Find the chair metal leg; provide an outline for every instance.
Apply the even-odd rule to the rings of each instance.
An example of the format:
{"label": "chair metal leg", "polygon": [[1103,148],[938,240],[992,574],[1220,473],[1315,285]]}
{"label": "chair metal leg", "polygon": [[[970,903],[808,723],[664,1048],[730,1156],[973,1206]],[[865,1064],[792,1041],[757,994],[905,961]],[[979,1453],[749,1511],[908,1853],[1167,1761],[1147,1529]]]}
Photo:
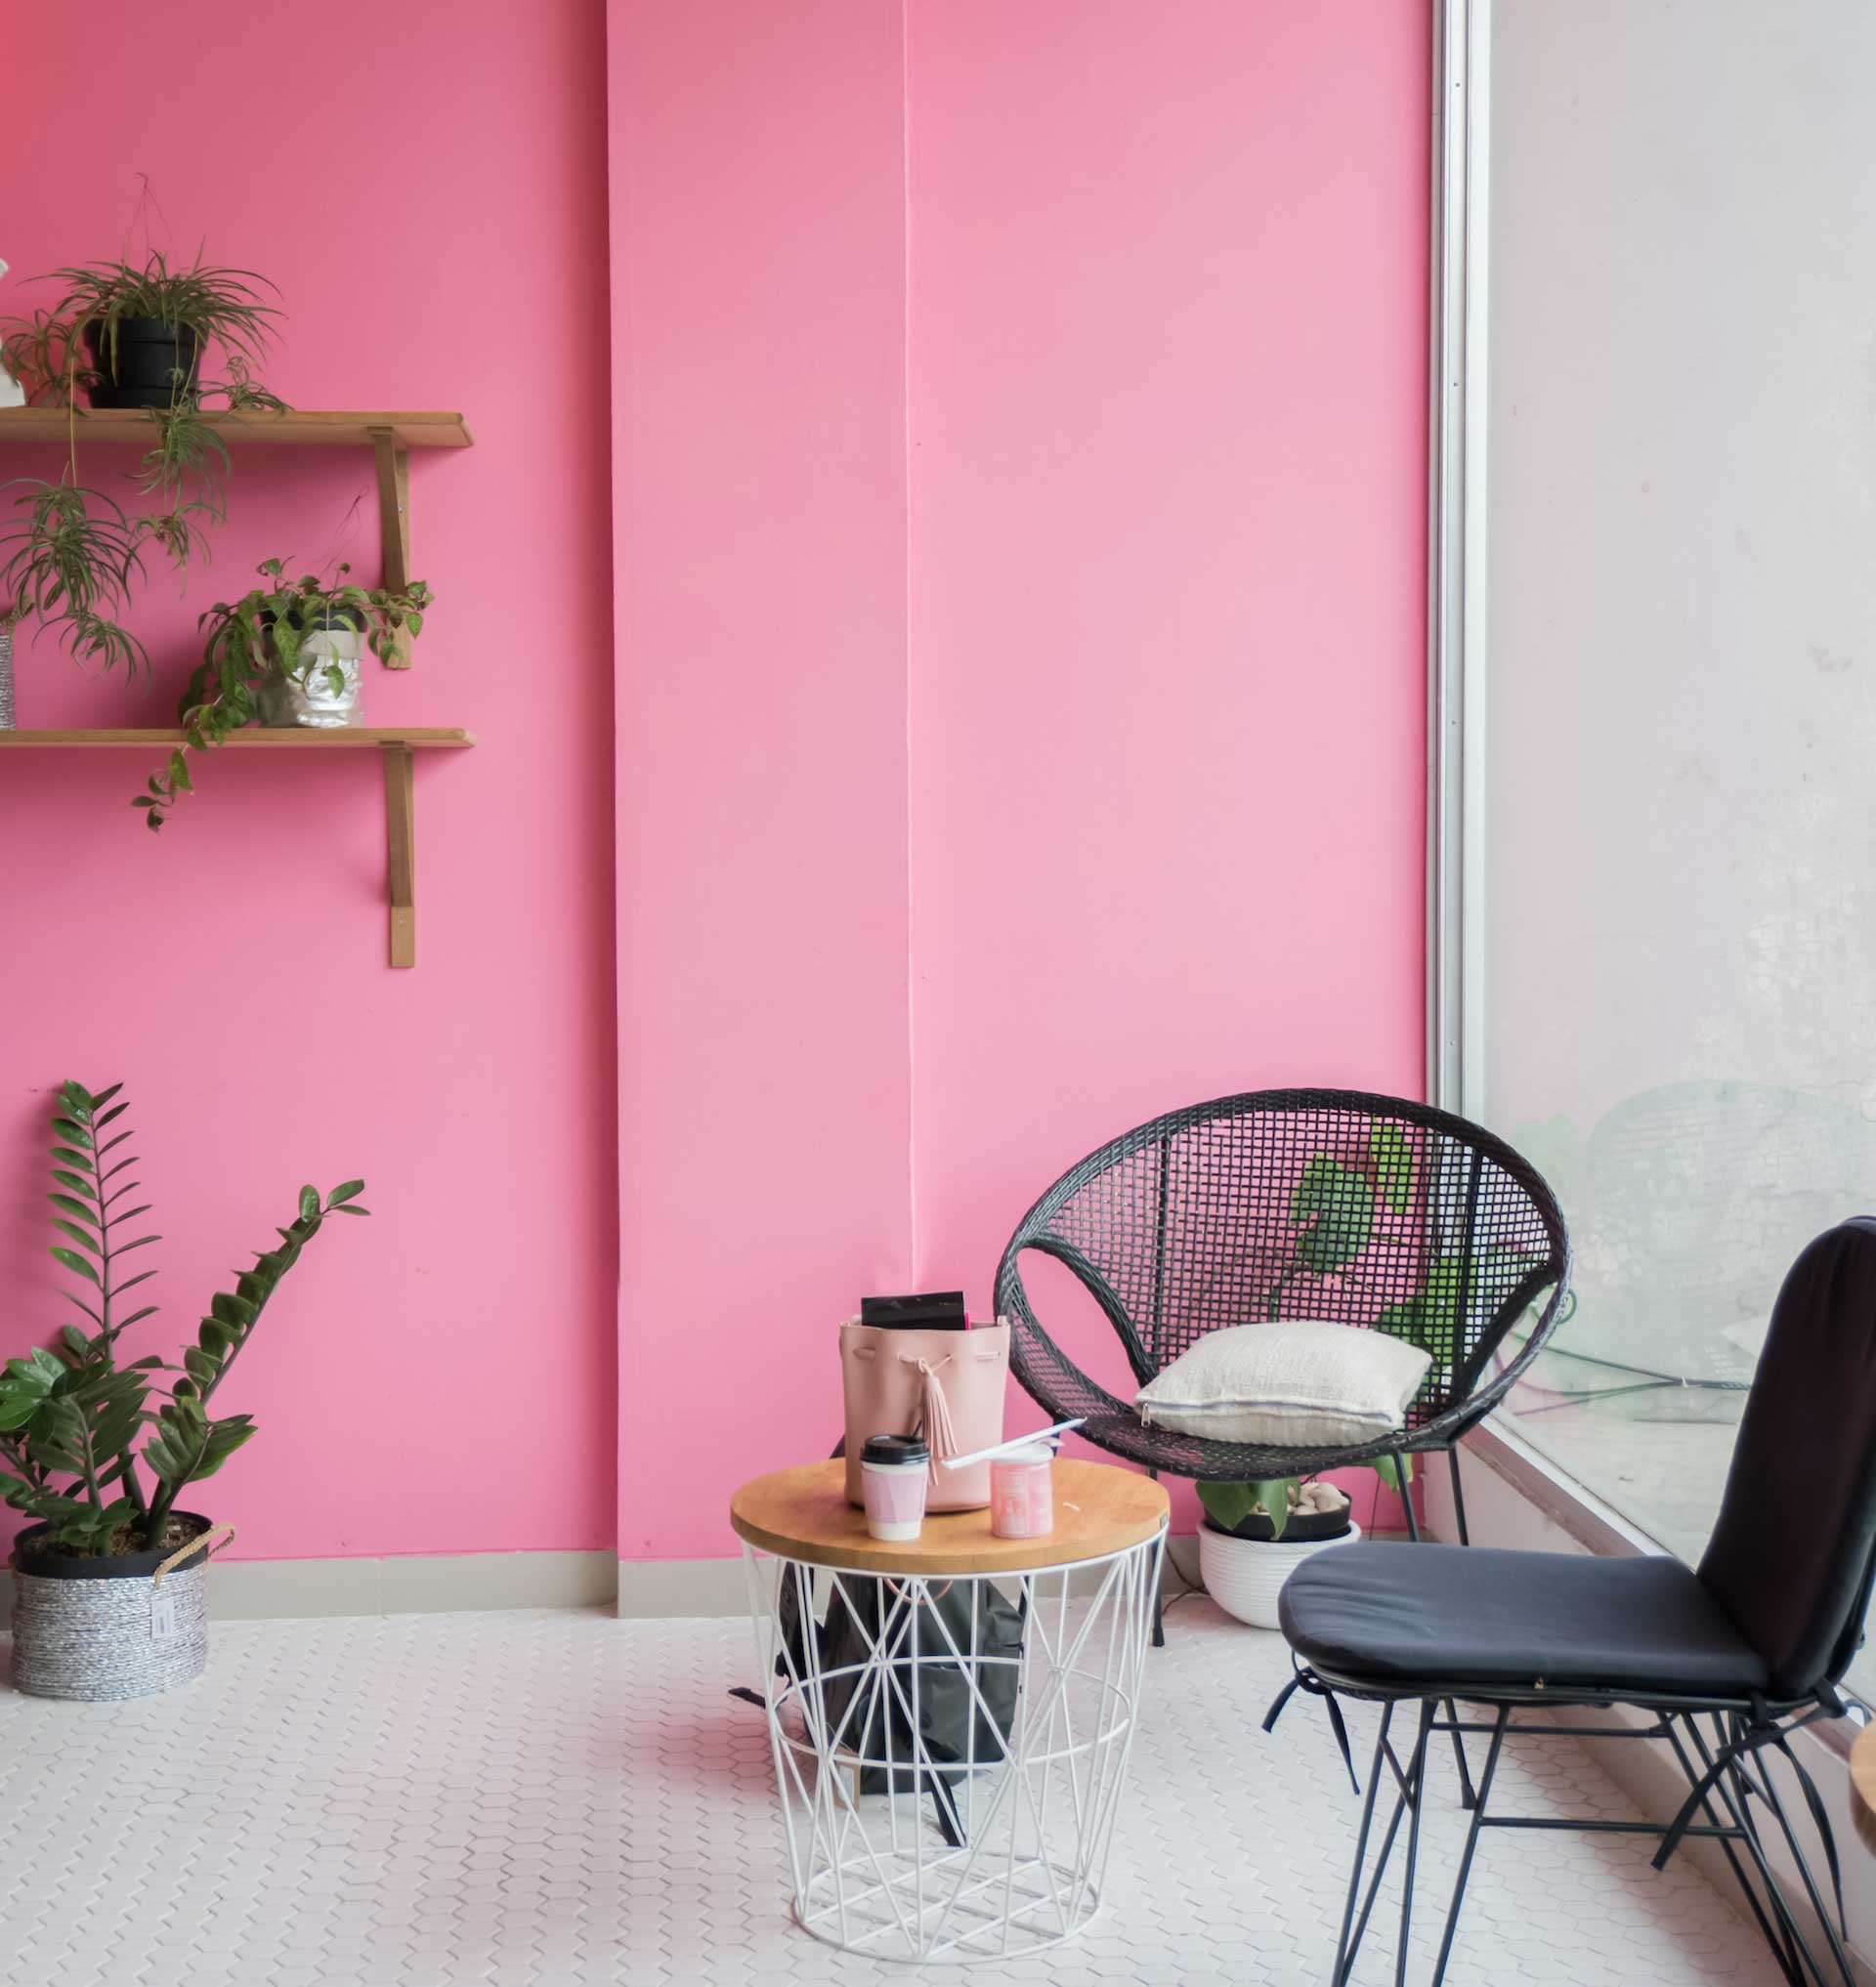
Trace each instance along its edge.
{"label": "chair metal leg", "polygon": [[1791,1856],[1796,1866],[1812,1911],[1820,1924],[1845,1987],[1857,1987],[1850,1960],[1829,1910],[1819,1891],[1776,1786],[1771,1762],[1767,1760],[1762,1771],[1764,1797],[1778,1822]]}
{"label": "chair metal leg", "polygon": [[1373,1755],[1367,1793],[1364,1798],[1347,1891],[1331,1976],[1331,1987],[1344,1987],[1355,1957],[1350,1938],[1368,1842],[1381,1784],[1393,1708],[1392,1702],[1384,1704]]}
{"label": "chair metal leg", "polygon": [[1396,1483],[1401,1499],[1406,1528],[1411,1542],[1420,1543],[1421,1535],[1417,1516],[1415,1512],[1406,1463],[1401,1452],[1395,1451],[1389,1453],[1395,1469]]}
{"label": "chair metal leg", "polygon": [[1459,1543],[1463,1545],[1470,1545],[1470,1537],[1463,1494],[1462,1475],[1458,1448],[1456,1444],[1447,1451]]}
{"label": "chair metal leg", "polygon": [[1511,1706],[1500,1706],[1472,1810],[1472,1819],[1463,1850],[1430,1987],[1442,1987],[1480,1830],[1485,1821],[1486,1805],[1511,1714]]}
{"label": "chair metal leg", "polygon": [[1165,1647],[1164,1615],[1164,1591],[1167,1563],[1164,1554],[1155,1580],[1151,1646],[1157,1649]]}
{"label": "chair metal leg", "polygon": [[1406,1850],[1394,1987],[1405,1987],[1408,1965],[1414,1891],[1428,1745],[1435,1709],[1433,1702],[1423,1702],[1416,1743],[1403,1796],[1411,1810]]}
{"label": "chair metal leg", "polygon": [[[1768,1946],[1789,1987],[1806,1987],[1806,1977],[1788,1928],[1782,1943],[1732,1841],[1722,1839],[1721,1846],[1739,1888]],[[1671,1714],[1662,1719],[1667,1739],[1691,1789],[1701,1779]],[[1726,1811],[1727,1824],[1743,1829],[1744,1825],[1725,1777],[1715,1783],[1715,1794]],[[1692,1743],[1706,1766],[1712,1762],[1690,1712],[1684,1717]],[[1711,1824],[1721,1825],[1711,1799],[1702,1802],[1702,1813]],[[1773,1897],[1772,1912],[1777,1915],[1780,1903]],[[1749,1844],[1749,1853],[1756,1853],[1756,1845]]]}

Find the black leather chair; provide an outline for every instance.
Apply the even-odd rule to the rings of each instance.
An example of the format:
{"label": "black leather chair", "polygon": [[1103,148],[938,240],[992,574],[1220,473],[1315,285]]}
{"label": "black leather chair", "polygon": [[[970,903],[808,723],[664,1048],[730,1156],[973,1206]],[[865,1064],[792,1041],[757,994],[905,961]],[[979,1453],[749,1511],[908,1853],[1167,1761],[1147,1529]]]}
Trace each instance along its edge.
{"label": "black leather chair", "polygon": [[[1861,1217],[1827,1231],[1804,1250],[1784,1282],[1743,1416],[1721,1514],[1697,1572],[1674,1558],[1606,1558],[1419,1544],[1361,1543],[1321,1552],[1301,1565],[1283,1588],[1279,1615],[1300,1670],[1265,1720],[1267,1731],[1296,1688],[1326,1697],[1340,1734],[1339,1693],[1383,1707],[1331,1981],[1347,1980],[1404,1815],[1408,1823],[1397,1982],[1404,1982],[1422,1805],[1433,1732],[1480,1733],[1488,1744],[1433,1977],[1442,1980],[1480,1832],[1508,1825],[1658,1834],[1657,1869],[1688,1834],[1717,1838],[1785,1979],[1795,1987],[1830,1986],[1768,1863],[1768,1835],[1791,1854],[1845,1987],[1855,1987],[1843,1938],[1841,1878],[1824,1809],[1787,1736],[1845,1709],[1836,1687],[1860,1641],[1876,1560],[1876,1220]],[[1508,1734],[1583,1730],[1541,1722],[1548,1707],[1620,1705],[1651,1714],[1647,1726],[1616,1725],[1595,1735],[1666,1742],[1690,1784],[1686,1802],[1672,1825],[1493,1817],[1492,1783]],[[1775,1754],[1795,1775],[1825,1847],[1836,1919],[1808,1864],[1769,1761]],[[1395,1798],[1366,1888],[1364,1871],[1384,1778]],[[1396,1745],[1391,1726],[1400,1705],[1418,1705],[1411,1741]]]}

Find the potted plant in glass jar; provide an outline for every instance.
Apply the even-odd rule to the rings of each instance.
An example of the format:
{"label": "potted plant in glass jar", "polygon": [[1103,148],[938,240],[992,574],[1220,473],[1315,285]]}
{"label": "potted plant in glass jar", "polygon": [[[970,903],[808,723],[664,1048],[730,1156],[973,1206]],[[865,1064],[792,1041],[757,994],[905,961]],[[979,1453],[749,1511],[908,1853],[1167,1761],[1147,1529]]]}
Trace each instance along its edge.
{"label": "potted plant in glass jar", "polygon": [[349,581],[350,565],[339,564],[329,583],[311,573],[289,582],[282,558],[264,561],[256,571],[267,583],[233,603],[218,603],[199,618],[206,635],[203,660],[192,673],[178,711],[187,748],[173,750],[164,771],[149,777],[146,792],[134,800],[152,829],[159,828],[179,794],[193,789],[185,749],[211,749],[233,731],[258,719],[263,725],[343,729],[362,723],[360,671],[362,649],[388,660],[402,633],[420,634],[431,604],[431,590],[419,580],[398,589],[359,587]]}
{"label": "potted plant in glass jar", "polygon": [[0,1499],[34,1522],[15,1540],[14,1685],[27,1694],[89,1701],[128,1698],[172,1688],[198,1675],[206,1665],[206,1555],[229,1530],[178,1505],[188,1488],[213,1475],[256,1431],[251,1416],[212,1414],[210,1406],[276,1291],[329,1214],[362,1214],[362,1181],[346,1181],[325,1196],[303,1186],[295,1219],[229,1290],[216,1293],[179,1366],[152,1354],[125,1360],[119,1341],[157,1307],[124,1310],[124,1299],[155,1272],[123,1273],[125,1257],[161,1238],[134,1231],[149,1205],[121,1205],[138,1191],[125,1130],[107,1130],[127,1109],[116,1083],[97,1093],[66,1081],[53,1117],[54,1256],[74,1279],[66,1295],[86,1322],[64,1326],[55,1344],[7,1361],[0,1373]]}

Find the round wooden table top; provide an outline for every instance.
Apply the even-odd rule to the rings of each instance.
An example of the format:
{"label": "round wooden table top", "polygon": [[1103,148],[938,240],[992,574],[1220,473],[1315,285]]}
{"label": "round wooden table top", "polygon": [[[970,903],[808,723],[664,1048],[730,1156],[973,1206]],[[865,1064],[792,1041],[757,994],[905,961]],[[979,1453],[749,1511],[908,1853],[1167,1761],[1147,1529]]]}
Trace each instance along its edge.
{"label": "round wooden table top", "polygon": [[1054,1531],[1043,1538],[1007,1541],[993,1536],[989,1509],[927,1515],[920,1538],[906,1543],[874,1540],[869,1535],[865,1513],[845,1501],[845,1462],[836,1459],[805,1464],[755,1478],[735,1492],[731,1506],[731,1525],[743,1540],[765,1551],[795,1561],[846,1570],[904,1575],[994,1575],[1071,1565],[1107,1556],[1151,1539],[1167,1526],[1170,1506],[1166,1489],[1144,1474],[1080,1459],[1058,1459],[1054,1465]]}
{"label": "round wooden table top", "polygon": [[1876,1850],[1876,1722],[1862,1729],[1854,1745],[1851,1755],[1851,1771],[1853,1786],[1853,1811],[1858,1835],[1865,1844]]}

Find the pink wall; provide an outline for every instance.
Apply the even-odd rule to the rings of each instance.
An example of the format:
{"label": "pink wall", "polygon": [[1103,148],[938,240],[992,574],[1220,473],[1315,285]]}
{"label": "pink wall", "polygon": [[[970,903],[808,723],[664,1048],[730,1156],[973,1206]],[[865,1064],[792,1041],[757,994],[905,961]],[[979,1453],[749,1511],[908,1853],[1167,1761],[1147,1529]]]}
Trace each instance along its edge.
{"label": "pink wall", "polygon": [[962,1283],[982,1306],[1000,1247],[1033,1194],[1100,1139],[1167,1106],[1262,1082],[1330,1080],[1414,1093],[1422,1055],[1427,0],[1370,9],[1358,36],[1330,15],[1238,0],[874,3],[614,0],[612,64],[620,743],[621,1554],[643,1559],[721,1552],[726,1491],[744,1474],[825,1451],[839,1421],[831,1328],[868,1288]]}
{"label": "pink wall", "polygon": [[616,566],[618,638],[618,923],[621,1264],[618,1547],[625,1558],[686,1557],[723,1550],[726,1489],[756,1468],[831,1445],[814,1378],[857,1291],[902,1282],[909,1271],[903,138],[897,13],[871,0],[813,0],[786,7],[643,0],[612,9]]}
{"label": "pink wall", "polygon": [[[289,316],[269,381],[297,405],[463,408],[479,441],[470,454],[419,457],[412,470],[415,566],[440,602],[407,676],[368,676],[369,719],[468,725],[479,750],[418,767],[419,967],[386,967],[381,777],[370,759],[231,754],[211,763],[160,840],[142,831],[126,802],[146,769],[125,753],[10,755],[0,767],[0,1282],[12,1353],[59,1320],[42,1216],[43,1119],[59,1078],[128,1081],[162,1245],[162,1315],[139,1331],[149,1349],[171,1349],[245,1250],[265,1245],[302,1181],[367,1175],[374,1221],[332,1224],[287,1286],[225,1397],[257,1415],[263,1432],[199,1499],[242,1529],[237,1554],[267,1556],[605,1546],[613,1529],[615,1198],[603,23],[597,0],[329,0],[315,12],[200,0],[185,8],[117,9],[75,48],[69,24],[42,11],[9,25],[9,101],[67,107],[80,68],[88,113],[79,152],[47,146],[44,118],[0,119],[5,311],[30,302],[21,275],[121,249],[146,172],[173,228],[171,246],[274,275]],[[153,687],[87,682],[49,650],[21,657],[21,723],[166,723],[192,656],[197,609],[244,588],[256,560],[277,550],[313,564],[341,542],[347,508],[367,491],[351,548],[375,578],[375,503],[362,454],[238,454],[229,526],[185,599],[154,583],[137,619],[157,660]]]}

